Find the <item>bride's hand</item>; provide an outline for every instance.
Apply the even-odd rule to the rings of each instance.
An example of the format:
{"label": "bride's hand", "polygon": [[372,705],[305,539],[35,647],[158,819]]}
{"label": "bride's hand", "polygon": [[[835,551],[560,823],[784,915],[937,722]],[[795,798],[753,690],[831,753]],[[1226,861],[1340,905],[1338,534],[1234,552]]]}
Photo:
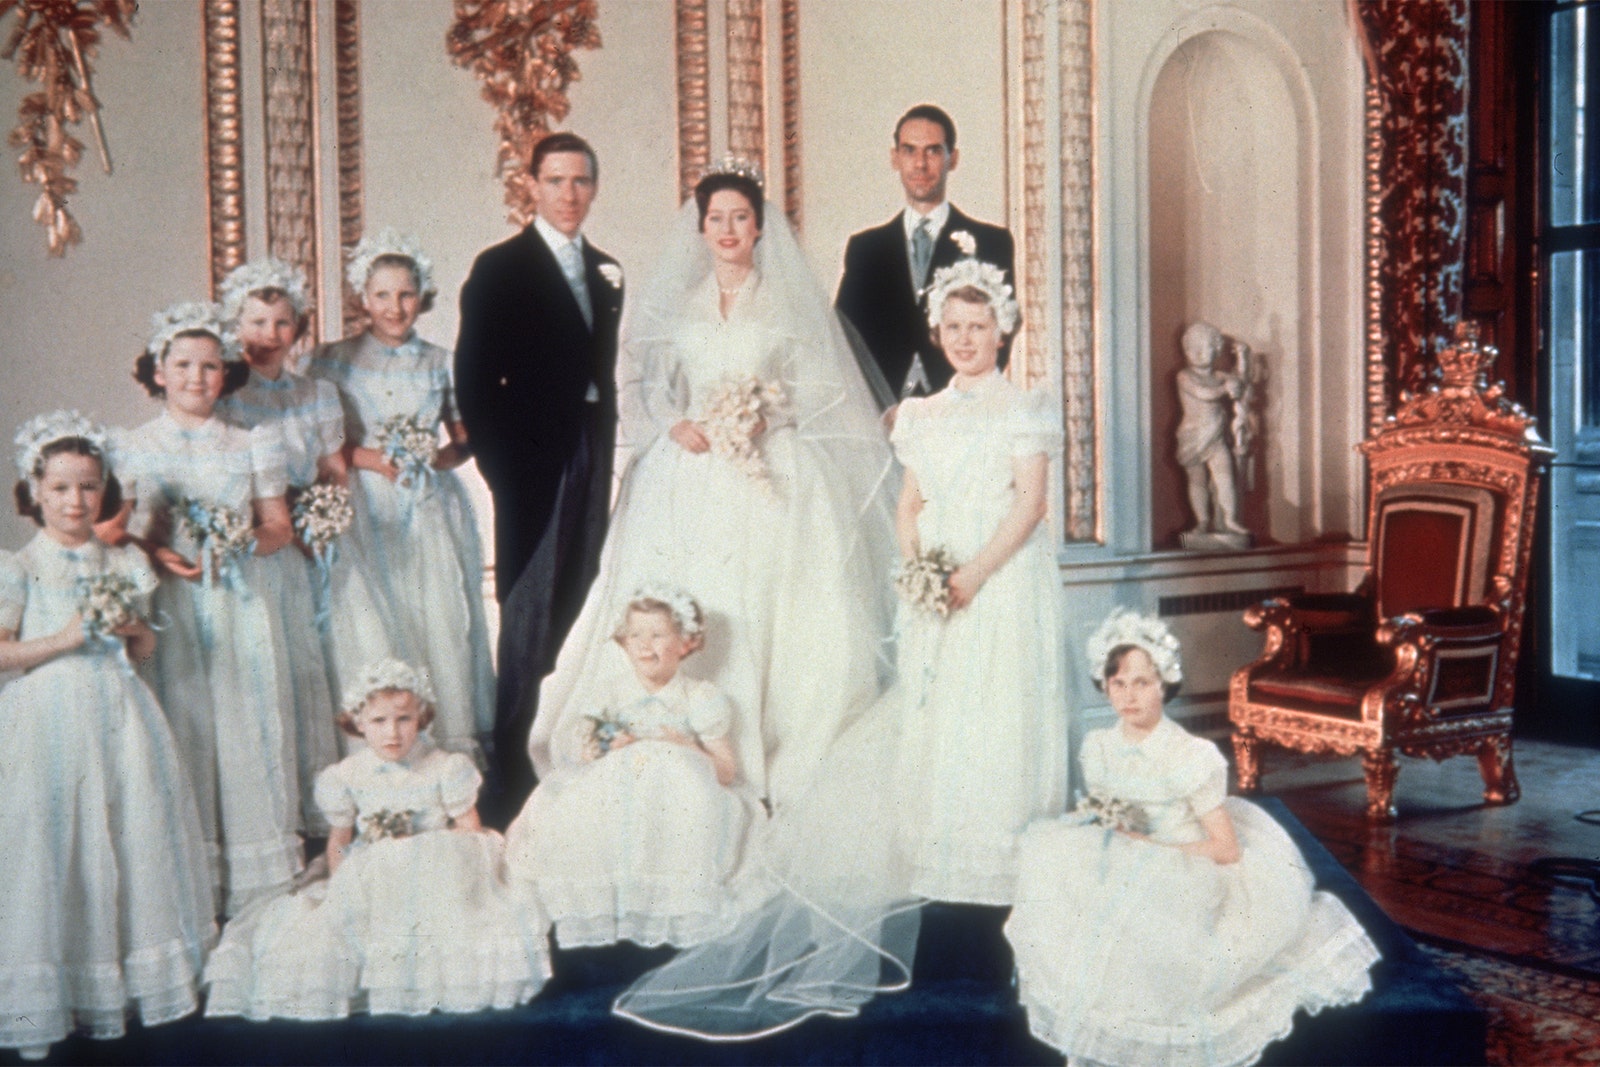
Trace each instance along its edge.
{"label": "bride's hand", "polygon": [[675,424],[669,432],[669,436],[684,449],[691,453],[703,453],[710,450],[710,442],[703,430],[693,421],[685,419]]}

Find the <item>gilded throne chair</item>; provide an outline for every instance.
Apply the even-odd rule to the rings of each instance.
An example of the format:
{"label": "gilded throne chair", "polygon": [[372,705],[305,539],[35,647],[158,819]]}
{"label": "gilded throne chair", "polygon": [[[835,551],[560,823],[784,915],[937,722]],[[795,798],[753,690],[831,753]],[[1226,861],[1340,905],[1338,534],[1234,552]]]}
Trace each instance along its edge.
{"label": "gilded throne chair", "polygon": [[1510,804],[1520,796],[1512,758],[1513,697],[1536,500],[1541,476],[1552,454],[1538,437],[1531,418],[1484,379],[1497,352],[1479,343],[1475,324],[1461,323],[1428,385],[1402,392],[1397,411],[1358,448],[1368,460],[1370,570],[1355,594],[1310,594],[1269,600],[1245,611],[1244,622],[1265,635],[1262,655],[1231,675],[1229,710],[1239,790],[1251,794],[1260,789],[1259,747],[1264,742],[1309,753],[1362,755],[1369,821],[1393,821],[1397,752],[1436,759],[1476,753],[1488,804]]}

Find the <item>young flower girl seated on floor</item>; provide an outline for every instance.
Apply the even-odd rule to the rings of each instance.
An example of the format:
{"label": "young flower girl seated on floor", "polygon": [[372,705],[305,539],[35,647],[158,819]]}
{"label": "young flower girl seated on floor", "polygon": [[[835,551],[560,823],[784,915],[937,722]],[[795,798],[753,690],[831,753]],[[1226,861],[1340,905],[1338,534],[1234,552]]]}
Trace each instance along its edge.
{"label": "young flower girl seated on floor", "polygon": [[695,599],[674,590],[645,588],[630,597],[614,635],[631,668],[602,688],[590,712],[560,726],[551,748],[558,768],[541,782],[508,832],[508,864],[513,878],[530,881],[563,947],[598,945],[625,939],[644,945],[691,945],[723,932],[737,916],[730,883],[743,851],[755,803],[737,783],[739,765],[733,742],[735,712],[730,700],[713,684],[681,674],[679,664],[703,645],[705,622]]}
{"label": "young flower girl seated on floor", "polygon": [[207,1014],[330,1020],[359,1011],[410,1015],[513,1007],[532,999],[549,976],[547,923],[533,902],[516,899],[503,879],[502,840],[479,824],[476,806],[481,777],[468,756],[437,749],[424,732],[434,716],[434,695],[425,675],[392,658],[370,666],[346,692],[340,726],[365,740],[365,747],[324,771],[316,782],[315,799],[332,828],[328,843],[329,878],[246,911],[228,925],[207,969]]}
{"label": "young flower girl seated on floor", "polygon": [[1160,620],[1118,610],[1102,624],[1088,644],[1091,667],[1120,721],[1085,736],[1080,755],[1087,796],[1067,817],[1033,823],[1021,841],[1018,893],[1005,931],[1015,951],[1020,996],[1035,1036],[1064,1052],[1069,1063],[1208,1065],[1253,1064],[1267,1044],[1290,1033],[1295,1013],[1359,1001],[1370,988],[1369,967],[1379,958],[1376,948],[1342,901],[1315,888],[1310,869],[1284,829],[1248,801],[1226,797],[1227,765],[1214,743],[1190,734],[1163,714],[1164,703],[1182,680],[1178,641]]}

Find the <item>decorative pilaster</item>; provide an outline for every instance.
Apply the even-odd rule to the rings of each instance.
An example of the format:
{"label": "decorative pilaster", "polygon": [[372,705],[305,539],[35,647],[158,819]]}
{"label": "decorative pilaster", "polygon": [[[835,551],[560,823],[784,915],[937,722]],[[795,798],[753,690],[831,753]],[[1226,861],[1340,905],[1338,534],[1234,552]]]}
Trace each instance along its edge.
{"label": "decorative pilaster", "polygon": [[679,196],[680,202],[692,195],[694,185],[710,161],[709,45],[707,0],[676,0],[676,41]]}
{"label": "decorative pilaster", "polygon": [[763,0],[727,0],[726,15],[728,115],[728,144],[730,154],[756,164],[766,171],[766,132],[765,109],[766,92]]}
{"label": "decorative pilaster", "polygon": [[261,11],[264,84],[266,228],[268,253],[300,268],[306,275],[312,307],[319,307],[317,179],[315,149],[317,134],[314,111],[315,83],[311,5],[297,0],[263,0]]}
{"label": "decorative pilaster", "polygon": [[1059,0],[1060,65],[1059,116],[1061,147],[1061,249],[1062,383],[1064,408],[1065,540],[1090,542],[1099,538],[1100,459],[1097,452],[1094,309],[1094,192],[1093,137],[1094,103],[1093,8],[1090,0]]}
{"label": "decorative pilaster", "polygon": [[206,75],[206,151],[208,174],[208,224],[213,296],[223,277],[245,261],[242,126],[238,0],[206,0],[203,10]]}

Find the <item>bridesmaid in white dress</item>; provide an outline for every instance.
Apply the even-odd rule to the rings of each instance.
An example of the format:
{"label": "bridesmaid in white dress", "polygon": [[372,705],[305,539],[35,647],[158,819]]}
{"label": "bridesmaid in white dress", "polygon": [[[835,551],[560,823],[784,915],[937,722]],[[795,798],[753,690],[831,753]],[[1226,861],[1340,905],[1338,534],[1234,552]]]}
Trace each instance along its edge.
{"label": "bridesmaid in white dress", "polygon": [[[349,535],[380,578],[380,593],[392,612],[390,641],[397,654],[426,668],[441,699],[434,734],[441,746],[481,757],[481,746],[489,744],[494,714],[494,679],[483,599],[484,570],[478,533],[465,488],[453,470],[468,459],[467,433],[456,412],[449,351],[418,338],[413,326],[435,297],[430,262],[414,240],[387,229],[354,247],[347,275],[372,320],[362,334],[320,348],[309,373],[337,385],[345,410],[346,454],[355,474],[356,523]],[[409,460],[384,444],[386,430],[403,424],[438,450],[430,460],[426,449]],[[436,438],[442,425],[449,442],[439,447]]]}
{"label": "bridesmaid in white dress", "polygon": [[[290,502],[315,484],[349,488],[351,480],[344,456],[344,414],[337,388],[329,382],[308,378],[291,369],[291,351],[308,326],[306,282],[298,268],[272,258],[240,266],[223,282],[223,312],[251,370],[245,385],[219,402],[219,414],[248,429],[265,422],[277,427],[284,441]],[[325,560],[309,559],[303,540],[296,539],[300,552],[271,556],[279,596],[278,614],[290,632],[295,663],[296,706],[303,805],[313,810],[311,787],[316,775],[340,756],[329,709],[343,688],[366,665],[389,655],[388,616],[357,538],[339,538]],[[319,686],[311,671],[321,661],[328,679]]]}
{"label": "bridesmaid in white dress", "polygon": [[999,269],[969,258],[936,273],[929,298],[930,319],[955,374],[948,387],[933,396],[902,401],[890,439],[906,469],[896,527],[905,559],[942,549],[954,563],[943,613],[907,605],[901,611],[898,697],[902,703],[899,760],[901,846],[912,869],[911,891],[930,899],[990,905],[1013,902],[1017,835],[1031,820],[1059,813],[1066,803],[1067,715],[1060,663],[1059,583],[1045,525],[1047,461],[1061,446],[1061,430],[1045,391],[1020,390],[995,370],[999,345],[1017,326],[1017,305]]}
{"label": "bridesmaid in white dress", "polygon": [[802,793],[832,739],[876,696],[887,675],[888,592],[882,577],[892,556],[890,458],[871,398],[830,307],[781,215],[764,203],[759,182],[747,167],[735,166],[704,177],[681,214],[676,237],[624,328],[625,346],[619,378],[620,440],[637,457],[625,473],[595,583],[542,692],[529,749],[541,778],[552,769],[551,740],[567,720],[595,707],[595,695],[631,670],[611,638],[617,607],[639,586],[665,580],[693,592],[708,616],[706,648],[685,665],[686,674],[713,682],[734,702],[742,777],[757,794],[778,807]]}
{"label": "bridesmaid in white dress", "polygon": [[[291,540],[282,440],[270,426],[244,430],[214,415],[220,395],[241,385],[249,368],[224,357],[223,328],[214,304],[178,304],[154,318],[154,335],[135,375],[166,406],[162,416],[119,436],[114,460],[134,509],[129,526],[164,573],[154,599],[155,610],[168,621],[153,661],[153,686],[169,719],[193,783],[217,878],[229,915],[252,897],[282,891],[302,865],[291,672],[265,592],[270,586],[261,558],[285,548]],[[227,525],[202,536],[186,516]]]}
{"label": "bridesmaid in white dress", "polygon": [[[18,554],[0,552],[0,671],[26,671],[0,690],[0,833],[13,859],[0,867],[0,1047],[17,1048],[24,1059],[43,1059],[50,1045],[78,1029],[95,1038],[120,1038],[131,1010],[149,1027],[194,1012],[200,964],[215,935],[213,900],[198,812],[168,726],[154,698],[129,661],[150,656],[155,636],[144,620],[157,579],[137,547],[109,547],[94,536],[93,523],[116,509],[116,484],[109,474],[105,433],[75,413],[59,412],[33,420],[18,433],[18,508],[44,527]],[[121,584],[116,607],[85,619],[90,584]]]}
{"label": "bridesmaid in white dress", "polygon": [[316,799],[333,828],[328,846],[329,876],[294,893],[263,903],[231,922],[206,968],[207,1015],[241,1015],[251,1018],[333,1019],[359,1012],[411,1015],[511,1008],[532,998],[549,978],[548,923],[534,902],[516,897],[505,879],[501,835],[481,827],[476,806],[482,777],[466,755],[437,749],[425,733],[434,715],[434,696],[425,676],[400,661],[384,660],[368,666],[346,692],[340,724],[367,744],[318,776]]}
{"label": "bridesmaid in white dress", "polygon": [[1284,829],[1253,803],[1226,797],[1227,766],[1217,747],[1163,716],[1163,702],[1182,680],[1178,643],[1161,620],[1118,610],[1090,638],[1088,659],[1120,722],[1087,735],[1080,754],[1088,798],[1067,818],[1036,823],[1024,837],[1017,901],[1005,931],[1014,948],[1021,999],[1035,1035],[1063,1052],[1071,1064],[1212,1066],[1254,1063],[1267,1044],[1289,1034],[1296,1013],[1359,1001],[1370,988],[1369,969],[1380,955],[1342,901],[1315,889],[1310,869]]}
{"label": "bridesmaid in white dress", "polygon": [[738,762],[732,741],[734,714],[730,701],[711,683],[685,676],[679,666],[700,649],[706,635],[703,611],[691,596],[666,587],[638,589],[623,608],[614,636],[634,670],[555,743],[557,769],[540,783],[508,831],[508,867],[514,877],[531,881],[563,948],[608,944],[625,938],[641,945],[692,945],[724,932],[737,916],[732,883],[756,804],[737,783]]}

